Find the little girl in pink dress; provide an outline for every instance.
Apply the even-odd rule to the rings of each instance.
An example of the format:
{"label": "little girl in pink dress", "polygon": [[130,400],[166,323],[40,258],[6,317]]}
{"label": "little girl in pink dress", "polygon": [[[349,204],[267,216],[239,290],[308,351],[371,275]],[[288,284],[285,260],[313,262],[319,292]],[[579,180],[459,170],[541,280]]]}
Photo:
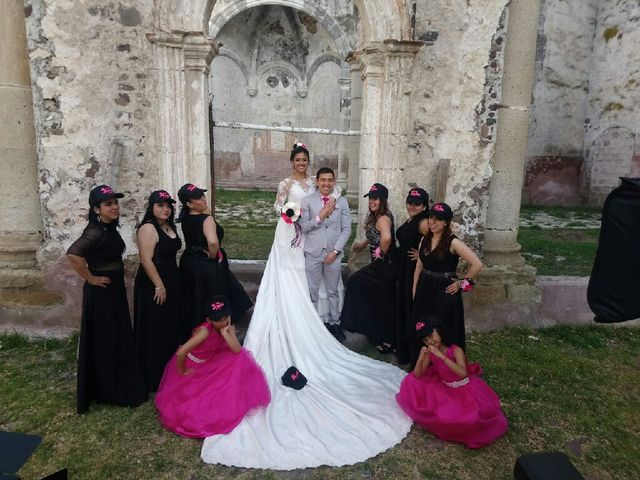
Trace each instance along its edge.
{"label": "little girl in pink dress", "polygon": [[442,328],[437,316],[428,315],[419,319],[416,325],[417,337],[425,343],[421,350],[414,371],[405,377],[396,398],[399,404],[408,416],[441,439],[463,444],[469,448],[482,448],[506,433],[508,423],[501,409],[499,396],[480,378],[481,370],[477,363],[467,364],[464,351],[456,345],[448,345],[442,338]]}
{"label": "little girl in pink dress", "polygon": [[162,425],[180,435],[192,438],[202,438],[218,434],[226,434],[233,430],[248,412],[258,407],[266,406],[270,401],[270,392],[263,372],[246,349],[242,348],[236,337],[234,328],[230,323],[230,307],[225,296],[216,296],[208,303],[206,321],[194,329],[190,340],[181,346],[166,366],[155,401]]}

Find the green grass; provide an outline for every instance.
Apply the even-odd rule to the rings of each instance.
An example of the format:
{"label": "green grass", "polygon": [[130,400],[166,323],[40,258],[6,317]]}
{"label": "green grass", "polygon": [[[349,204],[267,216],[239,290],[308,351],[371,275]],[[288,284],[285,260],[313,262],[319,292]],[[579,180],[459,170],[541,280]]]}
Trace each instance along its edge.
{"label": "green grass", "polygon": [[535,206],[529,205],[523,205],[521,208],[521,216],[527,216],[542,213],[561,219],[578,218],[576,219],[590,218],[601,213],[601,207],[580,206],[572,207]]}
{"label": "green grass", "polygon": [[70,478],[93,479],[181,479],[220,478],[243,479],[343,479],[347,478],[402,479],[406,478],[511,480],[516,457],[529,452],[556,450],[566,453],[585,477],[603,480],[640,478],[640,415],[637,408],[640,401],[640,330],[629,328],[592,327],[555,327],[546,330],[509,329],[498,332],[471,334],[468,339],[468,353],[471,360],[480,361],[485,371],[485,378],[501,397],[510,425],[507,435],[488,447],[475,451],[437,440],[430,434],[415,426],[404,441],[392,449],[357,465],[340,468],[325,467],[287,473],[233,468],[203,464],[199,458],[201,442],[182,438],[162,429],[158,424],[152,401],[134,409],[95,405],[83,417],[75,414],[75,356],[77,339],[28,341],[18,336],[0,336],[0,429],[41,435],[45,439],[19,473],[24,478],[38,478],[64,467],[69,467]]}
{"label": "green grass", "polygon": [[520,227],[518,241],[522,247],[522,253],[528,263],[536,267],[538,275],[583,276],[590,276],[597,248],[599,233],[599,229],[543,229],[539,227]]}

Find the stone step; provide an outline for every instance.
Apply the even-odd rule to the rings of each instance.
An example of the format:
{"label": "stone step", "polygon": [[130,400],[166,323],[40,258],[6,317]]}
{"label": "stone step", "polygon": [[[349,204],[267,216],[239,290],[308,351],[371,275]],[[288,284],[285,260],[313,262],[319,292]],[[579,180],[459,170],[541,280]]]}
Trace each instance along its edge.
{"label": "stone step", "polygon": [[4,308],[13,309],[32,308],[45,309],[60,305],[64,303],[63,297],[58,294],[48,291],[41,287],[30,287],[28,288],[0,288],[0,305]]}
{"label": "stone step", "polygon": [[9,288],[13,289],[16,288],[25,288],[41,286],[43,282],[43,278],[42,274],[39,270],[31,268],[8,268],[4,267],[0,272],[0,289]]}

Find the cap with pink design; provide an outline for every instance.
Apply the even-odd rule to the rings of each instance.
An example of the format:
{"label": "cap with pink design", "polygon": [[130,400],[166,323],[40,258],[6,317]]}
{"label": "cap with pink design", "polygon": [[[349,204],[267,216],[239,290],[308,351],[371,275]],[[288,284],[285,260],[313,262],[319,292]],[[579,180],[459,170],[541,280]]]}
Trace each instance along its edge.
{"label": "cap with pink design", "polygon": [[213,297],[205,303],[205,312],[206,318],[212,321],[215,321],[227,316],[231,315],[231,312],[228,300],[224,295],[219,295]]}
{"label": "cap with pink design", "polygon": [[92,207],[98,205],[102,202],[112,198],[123,198],[125,194],[115,192],[110,186],[102,184],[104,185],[99,185],[92,189],[89,196],[89,205]]}
{"label": "cap with pink design", "polygon": [[149,204],[163,203],[163,202],[175,204],[176,202],[167,191],[163,190],[157,190],[152,192],[149,198]]}
{"label": "cap with pink design", "polygon": [[440,220],[443,220],[447,222],[451,221],[453,217],[453,213],[449,205],[443,202],[440,202],[433,205],[429,212],[429,217],[434,217]]}
{"label": "cap with pink design", "polygon": [[207,190],[200,188],[195,185],[191,183],[187,183],[180,188],[178,192],[178,197],[181,203],[184,204],[193,199],[198,199],[202,197]]}
{"label": "cap with pink design", "polygon": [[379,183],[374,183],[370,188],[368,193],[363,196],[372,199],[376,199],[383,198],[388,199],[388,195],[389,193],[387,188],[383,185]]}

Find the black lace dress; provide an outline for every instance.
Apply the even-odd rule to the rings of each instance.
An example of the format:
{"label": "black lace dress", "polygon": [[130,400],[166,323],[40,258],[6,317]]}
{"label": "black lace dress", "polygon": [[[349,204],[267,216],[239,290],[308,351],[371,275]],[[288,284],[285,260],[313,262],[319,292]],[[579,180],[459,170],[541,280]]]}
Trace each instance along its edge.
{"label": "black lace dress", "polygon": [[[209,259],[207,241],[203,231],[203,223],[209,215],[204,214],[186,215],[181,224],[186,248],[180,260],[180,275],[183,291],[183,328],[182,337],[184,342],[190,338],[192,329],[204,322],[204,308],[205,302],[215,295],[225,295],[230,303],[232,321],[238,321],[252,305],[251,300],[238,280],[230,270],[227,256],[221,245],[218,259]],[[218,241],[222,245],[225,230],[215,221]]]}
{"label": "black lace dress", "polygon": [[135,279],[134,296],[134,333],[139,359],[148,391],[152,392],[156,391],[167,363],[175,352],[182,339],[180,318],[182,309],[182,292],[176,258],[176,253],[180,250],[182,243],[178,234],[173,239],[157,225],[153,224],[158,234],[158,241],[155,247],[152,261],[166,289],[166,300],[162,305],[158,305],[154,299],[155,287],[142,266],[140,265]]}
{"label": "black lace dress", "polygon": [[412,316],[414,323],[419,316],[427,314],[434,314],[438,315],[448,338],[449,345],[456,344],[465,350],[465,332],[463,303],[461,290],[452,295],[445,292],[446,287],[457,280],[456,272],[460,256],[452,254],[448,249],[441,259],[437,254],[430,252],[430,247],[424,240],[419,253],[423,266],[423,270],[419,278],[413,303]]}
{"label": "black lace dress", "polygon": [[428,212],[424,211],[409,219],[397,229],[396,235],[399,243],[398,274],[397,318],[396,341],[395,341],[399,363],[404,364],[410,362],[415,343],[415,324],[412,320],[411,312],[413,300],[412,293],[414,274],[417,262],[409,257],[409,250],[418,248],[422,235],[419,229],[420,223],[428,217]]}
{"label": "black lace dress", "polygon": [[89,269],[94,276],[110,277],[111,282],[106,288],[91,285],[86,281],[83,288],[82,314],[78,358],[77,387],[77,409],[79,414],[87,411],[91,401],[126,406],[137,406],[147,400],[147,393],[135,348],[125,287],[122,256],[125,246],[115,224],[103,224],[89,223],[81,237],[72,244],[66,253],[85,258]]}
{"label": "black lace dress", "polygon": [[341,325],[343,329],[364,334],[373,342],[377,344],[387,343],[393,344],[395,340],[396,318],[396,293],[397,253],[395,243],[395,233],[392,213],[387,213],[391,221],[392,242],[390,248],[385,254],[380,256],[380,245],[381,235],[374,224],[366,227],[365,232],[372,260],[370,264],[350,276],[347,282],[343,308],[341,316]]}

